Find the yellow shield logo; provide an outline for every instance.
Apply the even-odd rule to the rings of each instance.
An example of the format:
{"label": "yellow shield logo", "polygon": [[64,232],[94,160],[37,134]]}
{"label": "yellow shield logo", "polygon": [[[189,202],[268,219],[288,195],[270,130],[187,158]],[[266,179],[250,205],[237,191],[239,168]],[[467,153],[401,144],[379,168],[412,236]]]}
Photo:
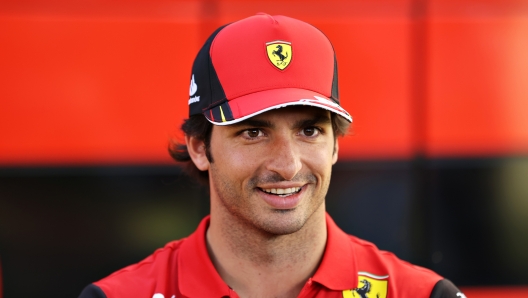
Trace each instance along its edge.
{"label": "yellow shield logo", "polygon": [[289,65],[292,58],[292,48],[290,42],[282,41],[275,41],[266,43],[266,49],[268,57],[271,63],[276,67],[281,70],[283,70]]}
{"label": "yellow shield logo", "polygon": [[356,289],[348,290],[343,291],[343,298],[364,298],[368,297],[387,298],[388,276],[378,276],[365,272],[359,272],[359,279],[358,286]]}

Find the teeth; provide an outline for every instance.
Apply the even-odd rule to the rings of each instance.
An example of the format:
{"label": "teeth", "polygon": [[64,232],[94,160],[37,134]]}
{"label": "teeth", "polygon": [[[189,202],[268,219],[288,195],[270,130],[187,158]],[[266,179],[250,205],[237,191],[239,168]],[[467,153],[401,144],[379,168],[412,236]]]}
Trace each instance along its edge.
{"label": "teeth", "polygon": [[282,188],[284,189],[278,188],[266,189],[262,189],[263,191],[268,193],[280,195],[290,195],[297,192],[302,188],[300,187],[295,187],[293,188]]}

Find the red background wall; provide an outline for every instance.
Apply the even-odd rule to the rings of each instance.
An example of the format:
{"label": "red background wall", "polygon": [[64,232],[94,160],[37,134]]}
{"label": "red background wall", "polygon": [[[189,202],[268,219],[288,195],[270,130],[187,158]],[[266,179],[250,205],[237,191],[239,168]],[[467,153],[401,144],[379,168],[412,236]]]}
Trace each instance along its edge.
{"label": "red background wall", "polygon": [[324,1],[196,1],[75,2],[67,1],[8,1],[0,5],[0,100],[0,165],[137,164],[170,164],[166,149],[169,137],[179,136],[178,127],[187,113],[186,94],[192,60],[207,36],[218,26],[262,11],[272,14],[285,14],[311,22],[325,32],[333,42],[338,56],[342,104],[354,117],[353,136],[341,140],[341,159],[408,158],[420,153],[430,157],[520,155],[528,152],[528,55],[528,8],[524,1]]}

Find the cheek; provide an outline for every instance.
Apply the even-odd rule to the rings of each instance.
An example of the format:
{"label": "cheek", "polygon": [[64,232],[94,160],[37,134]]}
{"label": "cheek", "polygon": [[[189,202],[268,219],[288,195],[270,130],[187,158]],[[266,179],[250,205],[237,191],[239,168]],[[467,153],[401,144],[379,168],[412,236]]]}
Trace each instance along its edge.
{"label": "cheek", "polygon": [[319,175],[327,175],[327,172],[331,171],[332,166],[334,162],[334,153],[333,145],[330,149],[326,144],[322,144],[315,146],[309,146],[305,147],[302,151],[303,157],[303,163],[309,167],[311,171]]}
{"label": "cheek", "polygon": [[224,178],[230,177],[233,180],[243,180],[249,176],[255,171],[257,161],[255,153],[248,150],[239,150],[241,148],[220,146],[212,151],[215,165],[217,169],[221,169],[222,173],[225,177]]}
{"label": "cheek", "polygon": [[332,165],[331,161],[333,148],[330,152],[324,148],[321,150],[311,150],[307,156],[308,156],[303,163],[304,171],[303,169],[304,174],[310,175],[314,176],[316,180],[316,184],[311,189],[310,187],[312,197],[311,204],[318,204],[315,202],[321,202],[325,199],[330,183],[332,172]]}

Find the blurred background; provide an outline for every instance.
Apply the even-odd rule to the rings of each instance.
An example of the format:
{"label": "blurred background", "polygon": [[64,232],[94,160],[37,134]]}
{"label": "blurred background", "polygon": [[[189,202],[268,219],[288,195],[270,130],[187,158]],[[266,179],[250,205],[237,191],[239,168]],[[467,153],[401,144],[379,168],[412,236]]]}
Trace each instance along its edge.
{"label": "blurred background", "polygon": [[307,21],[321,29],[332,40],[337,54],[342,105],[352,114],[354,121],[352,134],[340,140],[340,155],[327,199],[328,211],[345,231],[373,242],[382,249],[393,251],[401,258],[435,270],[464,289],[468,297],[528,297],[528,1],[454,0],[379,1],[313,0],[247,1],[237,0],[71,1],[1,0],[0,5],[0,264],[0,297],[3,288],[4,297],[76,297],[84,286],[145,257],[167,242],[190,234],[209,209],[208,192],[186,177],[166,153],[169,139],[183,139],[178,128],[187,114],[188,89],[193,58],[207,37],[219,26],[260,12],[286,15]]}

